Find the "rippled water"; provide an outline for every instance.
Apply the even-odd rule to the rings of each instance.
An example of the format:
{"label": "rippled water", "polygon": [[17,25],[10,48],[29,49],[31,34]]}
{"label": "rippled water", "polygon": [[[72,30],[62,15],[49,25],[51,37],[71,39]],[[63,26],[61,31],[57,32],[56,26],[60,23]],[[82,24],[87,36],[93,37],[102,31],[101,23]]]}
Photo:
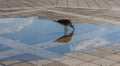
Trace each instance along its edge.
{"label": "rippled water", "polygon": [[63,54],[69,52],[73,52],[80,51],[92,48],[94,48],[106,45],[113,45],[118,43],[119,41],[120,43],[120,26],[114,25],[99,25],[83,23],[73,22],[74,28],[75,26],[75,31],[74,31],[70,28],[68,28],[67,33],[67,35],[64,35],[64,26],[60,24],[55,22],[52,20],[47,19],[38,17],[31,17],[27,18],[10,18],[0,19],[0,37],[1,37],[13,40],[18,42],[23,43],[26,45],[35,46],[37,46],[41,48],[49,51],[58,53],[59,54]]}

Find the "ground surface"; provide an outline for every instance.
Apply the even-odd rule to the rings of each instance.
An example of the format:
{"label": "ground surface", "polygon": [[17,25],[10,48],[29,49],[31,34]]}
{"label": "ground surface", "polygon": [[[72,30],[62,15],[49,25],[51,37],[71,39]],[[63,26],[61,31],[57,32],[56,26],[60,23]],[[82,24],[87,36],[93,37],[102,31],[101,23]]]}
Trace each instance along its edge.
{"label": "ground surface", "polygon": [[[18,16],[22,17],[35,16],[40,16],[56,20],[60,19],[65,18],[72,20],[72,21],[87,22],[98,24],[115,24],[120,25],[120,0],[0,0],[0,16],[1,18],[6,17],[13,17]],[[94,49],[92,50],[94,51],[89,51],[77,53],[68,53],[61,57],[53,58],[44,60],[28,61],[16,59],[8,60],[3,61],[5,62],[0,62],[0,66],[44,66],[42,65],[47,66],[120,66],[120,49],[119,51],[120,46],[108,47],[110,46],[105,46],[105,47]],[[22,44],[21,43],[19,47],[16,47],[14,46],[20,43],[16,42],[3,38],[0,38],[0,43],[4,43],[6,44],[6,46],[10,46],[11,48],[15,48],[15,49],[3,52],[0,53],[0,59],[8,57],[14,55],[18,55],[16,48],[20,50],[23,46],[27,48],[22,50],[26,50],[28,52],[34,53],[37,55],[41,55],[41,53],[39,54],[35,53],[34,50],[34,49],[38,51],[40,51],[39,50],[33,47],[33,49],[30,49],[32,48],[26,45]],[[13,42],[14,45],[10,45],[9,43],[11,43]],[[7,40],[8,43],[5,43]],[[45,52],[47,52],[46,50]],[[3,40],[4,39],[4,42]]]}
{"label": "ground surface", "polygon": [[120,1],[118,0],[33,0],[35,1],[31,0],[18,0],[20,1],[14,0],[10,0],[12,1],[6,0],[0,0],[0,16],[3,17],[20,16],[25,16],[23,17],[30,16],[40,16],[53,19],[57,20],[60,19],[65,18],[70,19],[74,21],[85,22],[98,23],[111,24],[109,23],[115,24],[119,24],[120,18]]}

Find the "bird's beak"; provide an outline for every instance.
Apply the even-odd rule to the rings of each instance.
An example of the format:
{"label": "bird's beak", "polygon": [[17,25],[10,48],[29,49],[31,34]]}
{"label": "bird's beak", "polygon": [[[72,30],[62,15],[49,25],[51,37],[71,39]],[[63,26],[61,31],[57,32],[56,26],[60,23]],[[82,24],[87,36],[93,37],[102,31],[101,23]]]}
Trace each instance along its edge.
{"label": "bird's beak", "polygon": [[57,20],[53,20],[55,22],[59,22]]}
{"label": "bird's beak", "polygon": [[71,29],[72,27],[74,31],[75,29],[73,25],[72,25],[70,25]]}

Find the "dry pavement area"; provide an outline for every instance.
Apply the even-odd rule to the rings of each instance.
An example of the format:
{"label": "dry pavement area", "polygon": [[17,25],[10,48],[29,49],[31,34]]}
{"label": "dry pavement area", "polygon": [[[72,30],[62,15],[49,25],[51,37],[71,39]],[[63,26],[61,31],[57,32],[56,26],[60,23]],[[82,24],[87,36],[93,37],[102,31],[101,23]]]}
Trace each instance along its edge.
{"label": "dry pavement area", "polygon": [[12,1],[6,0],[0,0],[0,17],[10,17],[19,16],[23,17],[34,16],[38,16],[54,19],[56,20],[64,18],[79,22],[87,22],[99,24],[119,24],[120,18],[120,1],[118,0],[10,0]]}

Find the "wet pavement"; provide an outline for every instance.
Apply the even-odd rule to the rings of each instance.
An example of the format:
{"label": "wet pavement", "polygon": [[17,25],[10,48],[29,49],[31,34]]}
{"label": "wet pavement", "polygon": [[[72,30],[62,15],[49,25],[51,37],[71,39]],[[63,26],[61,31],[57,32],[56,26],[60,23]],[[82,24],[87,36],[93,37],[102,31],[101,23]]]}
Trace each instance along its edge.
{"label": "wet pavement", "polygon": [[[120,38],[119,32],[120,32],[119,28],[120,22],[120,1],[118,0],[33,0],[10,0],[12,1],[4,0],[0,0],[0,53],[0,66],[120,66],[120,42],[119,38]],[[75,28],[74,32],[69,26],[67,29],[64,29],[64,26],[59,24],[59,23],[54,22],[53,20],[63,19],[64,18],[69,19],[73,21],[73,24]],[[30,17],[32,16],[39,16],[46,17],[47,18],[36,17]],[[3,17],[8,17],[6,18]],[[25,18],[22,17],[27,17]],[[91,24],[88,23],[93,23]]]}
{"label": "wet pavement", "polygon": [[[119,36],[120,30],[120,26],[118,25],[108,25],[94,24],[73,22],[72,24],[74,25],[75,29],[75,30],[72,29],[68,26],[67,30],[65,30],[64,26],[58,23],[53,20],[48,19],[40,17],[28,17],[26,18],[18,17],[16,18],[1,18],[0,21],[0,64],[4,66],[4,65],[19,66],[27,66],[25,65],[32,66],[36,65],[39,66],[43,66],[41,65],[48,66],[89,66],[102,66],[100,65],[107,66],[111,66],[109,65],[115,66],[119,65],[120,49],[119,41],[120,43],[120,34]],[[73,63],[68,63],[71,62]]]}

